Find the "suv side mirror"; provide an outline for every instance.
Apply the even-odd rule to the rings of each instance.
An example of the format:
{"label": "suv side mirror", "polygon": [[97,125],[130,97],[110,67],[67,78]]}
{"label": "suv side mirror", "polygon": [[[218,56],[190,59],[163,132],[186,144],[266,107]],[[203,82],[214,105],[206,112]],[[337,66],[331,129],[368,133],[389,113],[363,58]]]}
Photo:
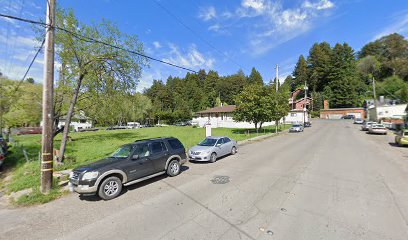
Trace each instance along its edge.
{"label": "suv side mirror", "polygon": [[133,155],[132,158],[132,160],[136,160],[139,159],[139,155]]}

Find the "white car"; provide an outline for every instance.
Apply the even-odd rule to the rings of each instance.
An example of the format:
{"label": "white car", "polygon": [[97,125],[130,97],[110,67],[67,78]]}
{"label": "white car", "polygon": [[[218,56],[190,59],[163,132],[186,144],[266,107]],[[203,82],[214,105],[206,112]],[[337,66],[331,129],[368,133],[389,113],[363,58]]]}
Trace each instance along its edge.
{"label": "white car", "polygon": [[204,161],[215,162],[218,158],[229,154],[234,155],[237,151],[237,141],[233,140],[228,137],[218,137],[212,136],[206,138],[201,142],[197,145],[191,148],[188,152],[189,157],[191,161]]}
{"label": "white car", "polygon": [[372,124],[369,128],[369,130],[368,130],[370,134],[382,134],[386,135],[387,133],[387,128],[382,124]]}
{"label": "white car", "polygon": [[365,122],[360,118],[355,118],[353,123],[356,124],[362,124]]}
{"label": "white car", "polygon": [[289,130],[289,132],[303,132],[304,130],[304,129],[303,125],[299,124],[293,124]]}
{"label": "white car", "polygon": [[370,126],[373,124],[376,124],[376,122],[368,121],[367,122],[363,122],[362,127],[361,125],[361,130],[364,131],[368,131]]}

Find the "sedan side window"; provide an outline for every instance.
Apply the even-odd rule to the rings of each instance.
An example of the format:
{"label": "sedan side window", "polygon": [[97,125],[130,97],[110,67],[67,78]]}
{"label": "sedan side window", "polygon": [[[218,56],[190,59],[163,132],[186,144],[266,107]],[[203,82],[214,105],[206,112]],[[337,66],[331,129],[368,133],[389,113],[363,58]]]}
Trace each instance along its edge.
{"label": "sedan side window", "polygon": [[223,138],[221,138],[217,141],[217,145],[218,144],[222,145],[224,143]]}
{"label": "sedan side window", "polygon": [[225,137],[224,139],[224,143],[227,143],[231,141],[229,138]]}

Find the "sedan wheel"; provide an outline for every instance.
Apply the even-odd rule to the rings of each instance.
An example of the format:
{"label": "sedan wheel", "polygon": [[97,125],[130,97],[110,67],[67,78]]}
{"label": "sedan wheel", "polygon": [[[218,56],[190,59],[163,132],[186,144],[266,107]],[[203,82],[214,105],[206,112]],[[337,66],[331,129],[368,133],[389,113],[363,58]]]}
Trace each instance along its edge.
{"label": "sedan wheel", "polygon": [[232,147],[231,151],[231,155],[235,155],[237,151],[236,148],[237,147]]}
{"label": "sedan wheel", "polygon": [[217,154],[216,153],[212,153],[210,157],[210,162],[212,162],[212,163],[216,162],[217,158]]}

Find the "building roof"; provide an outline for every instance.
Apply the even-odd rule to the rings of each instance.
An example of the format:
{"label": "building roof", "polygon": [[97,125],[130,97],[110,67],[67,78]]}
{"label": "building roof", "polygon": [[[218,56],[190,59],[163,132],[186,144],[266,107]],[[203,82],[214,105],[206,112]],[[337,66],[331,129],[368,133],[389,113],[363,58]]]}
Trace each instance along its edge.
{"label": "building roof", "polygon": [[351,110],[364,110],[364,108],[332,108],[330,109],[322,109],[319,111],[339,111],[346,110],[344,111]]}
{"label": "building roof", "polygon": [[227,105],[225,106],[224,106],[212,108],[198,112],[196,112],[202,114],[205,113],[225,113],[234,112],[236,108],[236,105]]}

